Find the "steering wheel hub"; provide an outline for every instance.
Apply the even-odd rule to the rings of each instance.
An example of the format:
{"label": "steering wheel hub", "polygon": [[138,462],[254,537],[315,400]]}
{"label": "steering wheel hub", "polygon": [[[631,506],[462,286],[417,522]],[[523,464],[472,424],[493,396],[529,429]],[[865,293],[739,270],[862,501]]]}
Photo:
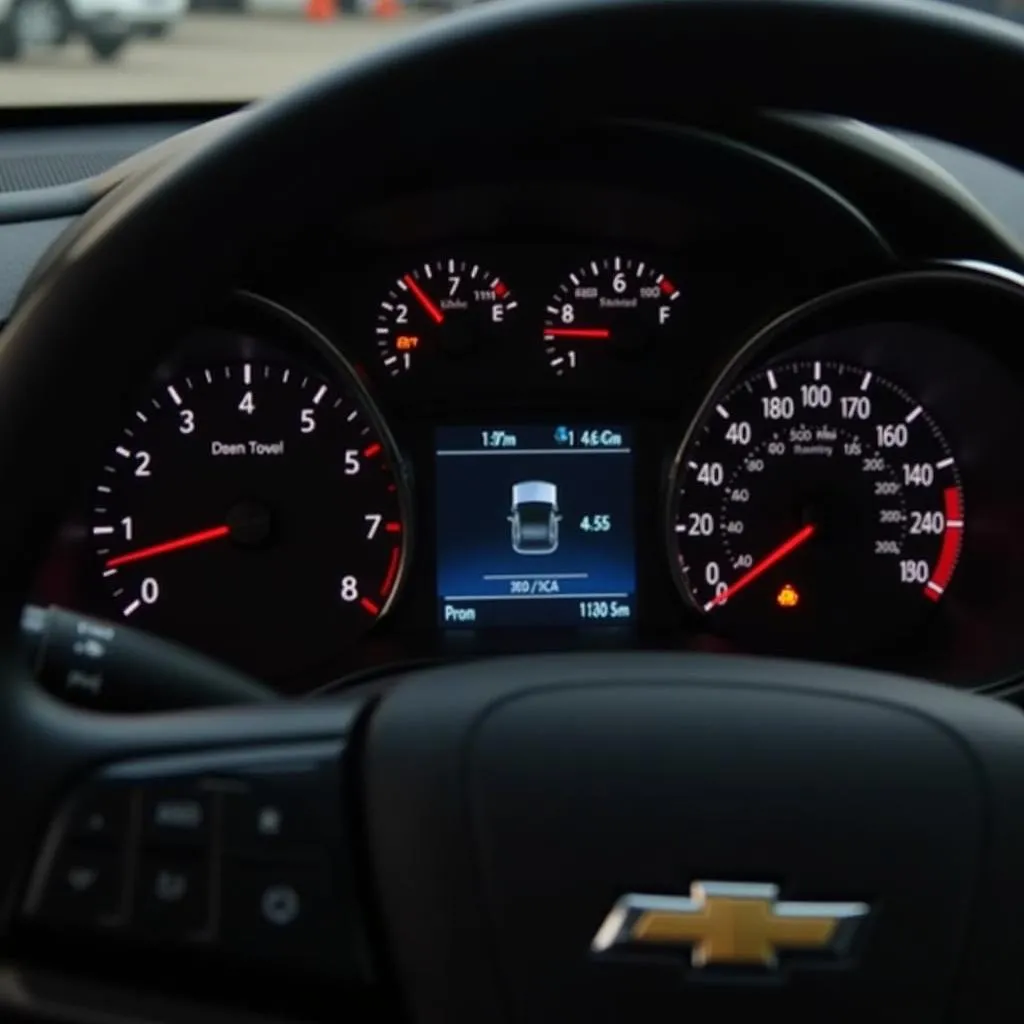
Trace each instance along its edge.
{"label": "steering wheel hub", "polygon": [[445,1020],[467,1019],[463,999],[480,1013],[500,1011],[486,1000],[505,992],[518,1017],[535,1021],[635,1019],[677,1005],[689,1012],[755,1012],[766,997],[801,1019],[853,1020],[897,1003],[910,1019],[936,1019],[951,1000],[961,950],[970,930],[972,899],[984,872],[988,792],[975,744],[986,759],[988,736],[952,726],[943,695],[926,686],[830,671],[794,664],[653,655],[512,660],[433,673],[393,692],[372,721],[368,749],[371,842],[381,865],[386,915],[415,992]]}

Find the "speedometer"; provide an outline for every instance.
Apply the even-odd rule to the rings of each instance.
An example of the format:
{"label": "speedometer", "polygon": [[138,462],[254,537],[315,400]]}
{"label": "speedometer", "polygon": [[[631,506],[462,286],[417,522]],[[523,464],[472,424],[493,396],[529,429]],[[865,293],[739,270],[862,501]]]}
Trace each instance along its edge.
{"label": "speedometer", "polygon": [[670,520],[672,556],[678,583],[693,605],[723,629],[785,649],[795,640],[804,648],[844,651],[870,648],[908,631],[940,600],[949,586],[959,557],[964,525],[963,496],[956,461],[937,423],[923,405],[898,385],[866,369],[835,362],[793,360],[746,377],[712,405],[684,443],[673,466]]}

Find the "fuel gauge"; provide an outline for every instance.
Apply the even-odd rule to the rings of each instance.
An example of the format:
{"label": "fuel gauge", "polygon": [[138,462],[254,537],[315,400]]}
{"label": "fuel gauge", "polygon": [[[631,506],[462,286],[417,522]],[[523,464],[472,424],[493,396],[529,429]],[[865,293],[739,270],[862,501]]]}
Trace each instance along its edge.
{"label": "fuel gauge", "polygon": [[543,326],[544,351],[550,368],[559,378],[586,368],[602,367],[615,373],[615,361],[640,357],[665,331],[675,314],[680,291],[669,278],[645,261],[621,256],[612,256],[587,263],[568,275],[559,285],[546,308]]}
{"label": "fuel gauge", "polygon": [[447,258],[427,262],[397,278],[378,308],[375,328],[377,345],[384,368],[393,377],[409,372],[430,357],[462,358],[477,350],[518,306],[513,294],[501,278],[473,261]]}

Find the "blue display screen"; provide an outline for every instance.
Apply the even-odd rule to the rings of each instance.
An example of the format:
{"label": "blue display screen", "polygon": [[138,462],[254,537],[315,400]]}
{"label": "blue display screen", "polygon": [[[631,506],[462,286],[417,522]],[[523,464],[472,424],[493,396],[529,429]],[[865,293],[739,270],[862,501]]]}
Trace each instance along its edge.
{"label": "blue display screen", "polygon": [[635,572],[633,513],[633,465],[630,431],[601,425],[439,428],[436,435],[438,621],[446,628],[627,624],[634,614]]}

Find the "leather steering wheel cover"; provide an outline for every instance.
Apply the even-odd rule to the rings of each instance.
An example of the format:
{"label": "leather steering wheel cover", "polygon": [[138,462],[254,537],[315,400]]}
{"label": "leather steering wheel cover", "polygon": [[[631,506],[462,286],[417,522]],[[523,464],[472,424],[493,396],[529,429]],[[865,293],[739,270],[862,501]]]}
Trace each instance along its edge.
{"label": "leather steering wheel cover", "polygon": [[860,0],[536,0],[481,9],[435,24],[255,109],[237,128],[187,163],[150,174],[137,188],[120,188],[100,202],[63,241],[5,329],[0,350],[0,476],[8,499],[0,503],[0,637],[12,638],[35,565],[94,450],[115,427],[120,397],[138,386],[183,328],[232,283],[248,257],[288,224],[323,215],[323,188],[354,203],[382,169],[411,152],[423,155],[453,139],[475,138],[494,110],[501,109],[505,145],[557,118],[594,115],[701,119],[728,111],[773,108],[832,113],[925,132],[1024,167],[1024,150],[1014,92],[1005,86],[1024,71],[1024,32],[988,18],[931,5]]}

